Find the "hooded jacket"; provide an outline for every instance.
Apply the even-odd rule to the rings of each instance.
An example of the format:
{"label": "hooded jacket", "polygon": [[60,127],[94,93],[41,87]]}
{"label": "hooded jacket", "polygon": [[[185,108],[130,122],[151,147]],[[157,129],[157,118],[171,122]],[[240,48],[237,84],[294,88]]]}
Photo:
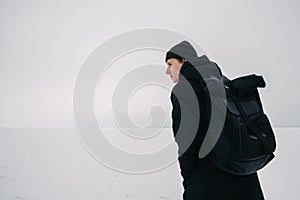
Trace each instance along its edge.
{"label": "hooded jacket", "polygon": [[172,126],[175,139],[179,147],[179,158],[183,154],[197,154],[200,146],[205,136],[210,120],[211,107],[210,104],[210,98],[206,90],[205,92],[206,85],[203,79],[208,78],[203,75],[203,71],[211,76],[221,79],[221,71],[216,64],[210,61],[204,54],[203,56],[193,60],[192,63],[197,63],[196,68],[188,61],[184,63],[180,70],[179,81],[172,90],[171,97],[171,101],[173,106],[172,115],[173,122]]}
{"label": "hooded jacket", "polygon": [[[200,57],[196,57],[193,50],[189,50],[189,55],[184,55],[184,50],[182,54],[177,53],[182,49],[179,44],[175,49],[173,46],[170,56],[179,55],[184,58],[188,57],[188,61],[184,63],[180,70],[179,79],[178,83],[173,88],[170,98],[173,106],[172,113],[172,127],[175,139],[178,146],[178,158],[184,187],[183,200],[262,200],[264,199],[257,173],[245,176],[238,176],[226,173],[218,169],[213,165],[208,156],[201,159],[197,156],[204,138],[207,133],[208,126],[210,121],[211,109],[211,100],[205,91],[206,84],[202,79],[213,76],[221,80],[222,73],[217,64],[211,61],[204,55]],[[184,48],[193,48],[191,45],[185,44]]]}

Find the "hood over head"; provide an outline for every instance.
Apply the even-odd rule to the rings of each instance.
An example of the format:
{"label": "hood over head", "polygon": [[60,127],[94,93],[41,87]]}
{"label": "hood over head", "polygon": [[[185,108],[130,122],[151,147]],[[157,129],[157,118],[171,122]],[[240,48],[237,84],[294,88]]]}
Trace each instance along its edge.
{"label": "hood over head", "polygon": [[166,54],[165,62],[167,62],[167,60],[171,58],[175,58],[180,60],[184,59],[182,58],[189,60],[198,57],[197,53],[193,46],[187,41],[184,40],[173,47],[169,50]]}

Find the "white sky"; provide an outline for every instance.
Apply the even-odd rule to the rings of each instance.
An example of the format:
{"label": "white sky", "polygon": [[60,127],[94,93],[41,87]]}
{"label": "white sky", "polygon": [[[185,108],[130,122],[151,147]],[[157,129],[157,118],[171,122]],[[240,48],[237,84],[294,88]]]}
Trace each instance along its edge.
{"label": "white sky", "polygon": [[[187,2],[174,0],[170,1],[117,1],[26,1],[0,1],[0,89],[1,93],[0,106],[0,126],[7,127],[42,127],[65,128],[73,127],[72,98],[75,81],[81,65],[93,50],[103,42],[122,32],[145,27],[155,27],[177,31],[186,35],[205,47],[209,54],[211,59],[217,62],[225,74],[232,78],[244,74],[254,73],[263,75],[267,83],[267,89],[260,90],[265,110],[269,115],[274,126],[300,126],[299,106],[300,96],[297,81],[299,75],[298,60],[298,54],[300,50],[299,1],[294,0],[282,1],[267,0],[241,1],[191,1]],[[165,99],[166,95],[162,93],[162,105],[168,106],[169,99]]]}

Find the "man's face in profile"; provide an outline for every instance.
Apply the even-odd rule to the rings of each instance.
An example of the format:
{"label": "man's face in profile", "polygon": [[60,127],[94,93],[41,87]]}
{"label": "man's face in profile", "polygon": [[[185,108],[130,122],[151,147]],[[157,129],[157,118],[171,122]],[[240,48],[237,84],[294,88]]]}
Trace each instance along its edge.
{"label": "man's face in profile", "polygon": [[186,60],[180,61],[179,60],[175,58],[171,58],[167,60],[167,67],[166,74],[169,75],[170,75],[170,77],[173,82],[173,83],[177,83],[179,80],[179,73],[182,66],[185,61]]}

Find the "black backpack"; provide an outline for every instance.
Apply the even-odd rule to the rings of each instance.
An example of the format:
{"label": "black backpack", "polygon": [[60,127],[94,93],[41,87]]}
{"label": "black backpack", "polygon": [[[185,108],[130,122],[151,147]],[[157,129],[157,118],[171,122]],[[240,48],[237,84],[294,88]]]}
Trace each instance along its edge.
{"label": "black backpack", "polygon": [[221,134],[217,142],[211,152],[209,156],[216,167],[226,172],[237,175],[247,175],[255,172],[267,165],[274,157],[274,153],[276,146],[275,137],[270,123],[267,116],[264,112],[257,88],[264,88],[266,84],[263,78],[254,74],[250,75],[244,76],[231,80],[224,76],[222,78],[225,86],[226,98],[226,114],[224,126]]}

